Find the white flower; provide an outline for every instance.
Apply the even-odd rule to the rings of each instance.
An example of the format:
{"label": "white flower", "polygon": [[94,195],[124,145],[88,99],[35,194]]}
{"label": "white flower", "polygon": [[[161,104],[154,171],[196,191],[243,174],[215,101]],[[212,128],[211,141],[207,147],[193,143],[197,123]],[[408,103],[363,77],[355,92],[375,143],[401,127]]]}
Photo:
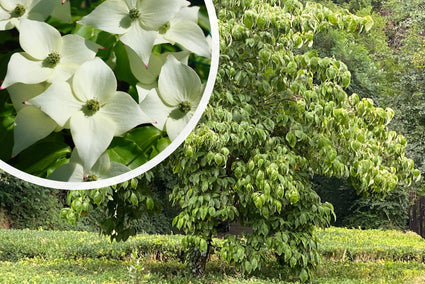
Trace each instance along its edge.
{"label": "white flower", "polygon": [[202,96],[203,86],[199,77],[193,69],[177,60],[174,56],[169,55],[161,70],[158,81],[158,89],[145,90],[138,85],[137,88],[139,96],[144,98],[139,105],[143,112],[150,118],[150,122],[159,129],[166,131],[170,139],[174,140],[180,133],[187,124],[198,106]]}
{"label": "white flower", "polygon": [[72,34],[61,37],[60,33],[53,27],[43,22],[34,21],[23,19],[20,26],[19,42],[25,53],[13,53],[8,64],[7,73],[1,88],[6,88],[14,83],[35,84],[46,81],[51,82],[68,80],[79,66],[86,61],[93,59],[99,47],[98,45],[85,39],[80,36]]}
{"label": "white flower", "polygon": [[69,163],[63,165],[58,168],[50,175],[47,177],[50,179],[62,181],[77,182],[86,182],[99,180],[117,176],[130,171],[130,169],[124,165],[116,162],[110,162],[110,158],[106,152],[103,153],[96,162],[91,169],[85,169],[82,164],[82,160],[79,156],[77,151],[74,149],[71,155]]}
{"label": "white flower", "polygon": [[211,49],[204,34],[202,29],[197,25],[199,7],[194,6],[192,7],[182,7],[176,15],[176,16],[160,29],[159,34],[154,44],[170,43],[174,45],[177,43],[186,49],[198,55],[210,58],[211,56]]}
{"label": "white flower", "polygon": [[48,136],[49,134],[58,129],[57,123],[35,106],[26,105],[25,102],[37,96],[46,90],[46,86],[43,84],[29,85],[19,84],[15,84],[7,88],[13,104],[17,112],[17,115],[15,119],[14,134],[14,143],[12,153],[14,157],[20,152],[38,141]]}
{"label": "white flower", "polygon": [[15,27],[19,28],[21,19],[25,19],[26,18],[39,21],[43,21],[49,16],[53,9],[55,5],[55,1],[57,2],[59,0],[0,0],[0,30],[7,30],[11,29]]}
{"label": "white flower", "polygon": [[102,153],[106,150],[114,136],[118,136],[140,124],[148,122],[147,118],[130,95],[116,90],[117,82],[113,72],[101,59],[97,58],[81,65],[74,75],[72,82],[72,88],[67,82],[55,82],[43,93],[27,102],[38,107],[53,119],[60,127],[70,128],[73,141],[86,169],[91,169]]}
{"label": "white flower", "polygon": [[126,45],[133,49],[142,60],[147,67],[150,55],[159,30],[165,24],[171,20],[183,5],[187,5],[186,1],[179,0],[107,0],[91,11],[91,13],[80,20],[79,23],[97,28],[107,32],[120,35],[120,40]]}

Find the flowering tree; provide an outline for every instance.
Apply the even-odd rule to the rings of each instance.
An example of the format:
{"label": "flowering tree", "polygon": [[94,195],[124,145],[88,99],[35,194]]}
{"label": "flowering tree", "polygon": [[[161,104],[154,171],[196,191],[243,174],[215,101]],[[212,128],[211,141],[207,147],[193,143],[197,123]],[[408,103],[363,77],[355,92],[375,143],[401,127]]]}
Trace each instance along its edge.
{"label": "flowering tree", "polygon": [[[326,33],[330,28],[342,29],[352,32],[367,32],[373,23],[370,17],[357,17],[344,10],[333,11],[315,3],[302,4],[298,1],[224,0],[215,3],[220,23],[222,57],[215,90],[210,104],[205,111],[203,123],[189,136],[184,145],[169,161],[178,178],[178,184],[169,197],[182,210],[174,221],[175,226],[187,234],[182,243],[191,250],[190,259],[192,273],[203,274],[209,253],[214,248],[223,260],[247,273],[264,268],[271,256],[287,267],[282,273],[289,279],[307,281],[320,259],[314,228],[327,226],[333,213],[332,204],[322,202],[312,188],[312,177],[316,174],[345,178],[362,194],[385,194],[399,184],[408,184],[420,176],[412,161],[404,156],[406,138],[386,128],[394,113],[391,109],[376,108],[370,99],[361,99],[355,94],[348,96],[344,90],[350,83],[350,73],[344,63],[331,58],[321,57],[312,48],[315,35],[320,32]],[[107,211],[109,217],[102,222],[103,231],[118,240],[125,240],[133,231],[128,222],[141,211],[155,209],[147,189],[154,172],[148,172],[132,185],[125,184],[120,188],[71,193],[71,208],[64,209],[64,215],[75,217],[93,206],[100,206]],[[250,228],[243,236],[225,235],[219,246],[213,243],[213,237],[217,237],[220,223],[231,224],[236,222]],[[162,87],[156,91],[162,93]]]}
{"label": "flowering tree", "polygon": [[134,1],[108,0],[93,4],[73,0],[72,5],[58,0],[10,1],[0,2],[0,45],[5,49],[1,54],[1,72],[4,76],[0,89],[2,127],[0,131],[1,149],[0,158],[13,166],[30,174],[62,181],[95,181],[101,178],[118,175],[142,165],[168,146],[185,128],[201,100],[209,70],[211,51],[208,23],[202,27],[197,23],[201,8],[183,0],[138,0]]}

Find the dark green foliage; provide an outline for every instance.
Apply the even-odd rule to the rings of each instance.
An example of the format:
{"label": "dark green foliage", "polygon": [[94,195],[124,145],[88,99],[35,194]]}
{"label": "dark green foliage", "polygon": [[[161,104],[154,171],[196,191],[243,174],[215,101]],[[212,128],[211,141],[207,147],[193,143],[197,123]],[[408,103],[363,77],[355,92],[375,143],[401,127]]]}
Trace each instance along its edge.
{"label": "dark green foliage", "polygon": [[372,229],[380,228],[383,229],[392,229],[405,230],[407,227],[408,217],[409,199],[408,192],[402,188],[389,193],[384,198],[376,197],[360,198],[355,201],[350,208],[350,214],[342,222],[345,226],[353,228]]}
{"label": "dark green foliage", "polygon": [[169,199],[168,195],[177,182],[176,176],[172,172],[167,163],[157,166],[153,171],[155,172],[155,176],[150,184],[153,194],[154,203],[160,207],[159,213],[151,215],[145,214],[139,219],[132,220],[130,225],[135,228],[137,233],[160,234],[170,234],[179,232],[176,227],[172,226],[172,219],[179,213],[179,209],[177,207],[173,206]]}
{"label": "dark green foliage", "polygon": [[36,186],[5,174],[1,174],[0,185],[0,206],[9,220],[10,227],[20,229],[25,228],[36,229],[39,227],[43,227],[46,229],[51,229],[57,226],[59,219],[58,212],[61,205],[59,200],[60,196],[55,196],[56,191]]}
{"label": "dark green foliage", "polygon": [[361,198],[357,193],[355,189],[342,179],[336,178],[331,178],[324,176],[318,176],[318,175],[313,178],[314,189],[318,194],[323,202],[328,202],[334,205],[334,211],[336,218],[332,218],[331,225],[334,226],[342,227],[346,226],[350,227],[350,224],[345,223],[345,218],[352,213],[351,208],[356,200]]}
{"label": "dark green foliage", "polygon": [[335,178],[329,178],[322,176],[316,176],[313,181],[315,186],[314,188],[323,201],[329,202],[333,204],[336,217],[331,223],[333,226],[368,229],[392,229],[405,230],[407,226],[408,216],[409,199],[407,190],[402,188],[398,188],[382,196],[371,195],[365,196],[358,195],[353,187],[344,180]]}
{"label": "dark green foliage", "polygon": [[[68,230],[66,229],[94,231],[98,230],[95,220],[87,219],[74,225],[67,224],[64,219],[60,218],[60,212],[64,205],[67,191],[64,191],[37,186],[19,179],[7,174],[0,172],[0,208],[3,214],[5,226],[15,229],[36,229],[41,228],[49,230]],[[100,212],[96,212],[93,214],[99,218],[104,214]]]}

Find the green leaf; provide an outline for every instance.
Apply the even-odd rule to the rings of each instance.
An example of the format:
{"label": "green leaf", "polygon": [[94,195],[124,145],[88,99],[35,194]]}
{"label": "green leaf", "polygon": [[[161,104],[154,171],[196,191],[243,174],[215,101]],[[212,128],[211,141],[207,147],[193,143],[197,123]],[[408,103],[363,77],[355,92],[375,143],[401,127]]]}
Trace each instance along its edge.
{"label": "green leaf", "polygon": [[209,19],[207,11],[205,7],[201,7],[201,8],[198,14],[198,23],[202,29],[209,31],[211,30],[210,25]]}
{"label": "green leaf", "polygon": [[245,251],[244,250],[242,247],[239,247],[236,254],[235,258],[236,258],[240,260],[244,259],[245,255]]}
{"label": "green leaf", "polygon": [[155,149],[156,148],[158,152],[161,152],[162,151],[171,144],[171,140],[167,137],[162,137],[164,138],[160,138],[157,142],[156,145]]}
{"label": "green leaf", "polygon": [[182,228],[184,220],[182,218],[178,218],[178,221],[176,227],[180,230]]}
{"label": "green leaf", "polygon": [[14,109],[12,105],[9,101],[7,91],[0,91],[0,102],[1,100],[0,111],[0,159],[4,161],[8,161],[11,158],[14,138],[13,137],[13,130],[15,117],[15,113]]}
{"label": "green leaf", "polygon": [[328,21],[333,25],[337,25],[338,21],[338,19],[335,14],[331,13],[328,17]]}
{"label": "green leaf", "polygon": [[286,134],[286,139],[291,147],[295,147],[297,140],[295,135],[294,132],[291,131]]}
{"label": "green leaf", "polygon": [[99,206],[100,204],[103,200],[103,198],[102,194],[98,191],[96,191],[96,192],[93,197],[92,197],[95,204]]}
{"label": "green leaf", "polygon": [[299,276],[301,282],[306,282],[308,278],[308,274],[306,270],[306,269],[303,268],[300,273]]}
{"label": "green leaf", "polygon": [[73,32],[75,34],[79,35],[84,38],[91,41],[96,42],[98,36],[101,31],[92,27],[84,25],[77,24]]}
{"label": "green leaf", "polygon": [[131,169],[134,169],[142,165],[148,161],[146,154],[137,146],[137,144],[122,137],[115,137],[112,141],[107,151],[111,161],[114,161],[125,165]]}
{"label": "green leaf", "polygon": [[200,208],[201,218],[203,220],[205,220],[206,217],[208,212],[208,208],[205,206],[204,206]]}
{"label": "green leaf", "polygon": [[138,180],[136,178],[132,178],[134,179],[131,179],[130,184],[131,188],[136,189],[138,185]]}
{"label": "green leaf", "polygon": [[246,272],[250,273],[252,270],[252,266],[250,262],[251,261],[246,260],[244,263],[244,267]]}
{"label": "green leaf", "polygon": [[366,16],[367,22],[365,25],[365,31],[367,32],[373,27],[374,23],[374,22],[371,16],[367,15],[369,16]]}
{"label": "green leaf", "polygon": [[154,202],[152,198],[148,197],[146,199],[146,206],[148,210],[152,210],[154,207]]}
{"label": "green leaf", "polygon": [[151,147],[152,145],[156,143],[156,141],[164,135],[162,131],[153,126],[149,125],[145,126],[142,126],[134,129],[130,132],[126,133],[124,136],[125,139],[136,143],[137,147],[141,149],[139,150],[145,151]]}
{"label": "green leaf", "polygon": [[298,191],[296,191],[295,189],[291,191],[289,195],[289,200],[291,204],[294,204],[298,202],[299,200],[299,195]]}
{"label": "green leaf", "polygon": [[115,45],[114,50],[116,57],[116,65],[115,74],[118,80],[127,82],[131,85],[136,85],[138,81],[134,76],[131,71],[128,56],[124,46],[121,42],[119,42]]}
{"label": "green leaf", "polygon": [[63,133],[54,133],[39,141],[20,153],[18,156],[11,160],[11,164],[17,168],[34,175],[43,177],[47,177],[47,171],[52,170],[52,166],[58,161],[69,157],[72,150],[70,146],[65,143]]}
{"label": "green leaf", "polygon": [[206,252],[207,250],[207,243],[205,239],[201,239],[200,242],[200,249],[202,252]]}
{"label": "green leaf", "polygon": [[138,205],[138,200],[137,196],[133,191],[130,196],[130,200],[133,205],[136,206]]}

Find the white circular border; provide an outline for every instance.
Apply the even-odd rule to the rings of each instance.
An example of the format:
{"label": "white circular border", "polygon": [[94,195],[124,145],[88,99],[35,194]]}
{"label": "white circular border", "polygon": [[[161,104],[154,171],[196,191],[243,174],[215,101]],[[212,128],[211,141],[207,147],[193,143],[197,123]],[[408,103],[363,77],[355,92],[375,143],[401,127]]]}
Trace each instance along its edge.
{"label": "white circular border", "polygon": [[211,43],[212,53],[209,74],[204,92],[198,107],[193,116],[185,127],[172,143],[168,146],[156,156],[141,166],[135,169],[121,175],[106,179],[92,182],[61,182],[38,177],[29,174],[15,168],[0,160],[0,169],[21,179],[41,186],[59,189],[72,190],[85,190],[106,187],[127,181],[144,173],[152,168],[161,162],[175,151],[184,141],[194,128],[200,119],[209,101],[215,82],[218,69],[219,55],[219,40],[218,23],[215,9],[211,0],[205,0],[204,2],[207,9],[211,30],[211,34],[212,38]]}

